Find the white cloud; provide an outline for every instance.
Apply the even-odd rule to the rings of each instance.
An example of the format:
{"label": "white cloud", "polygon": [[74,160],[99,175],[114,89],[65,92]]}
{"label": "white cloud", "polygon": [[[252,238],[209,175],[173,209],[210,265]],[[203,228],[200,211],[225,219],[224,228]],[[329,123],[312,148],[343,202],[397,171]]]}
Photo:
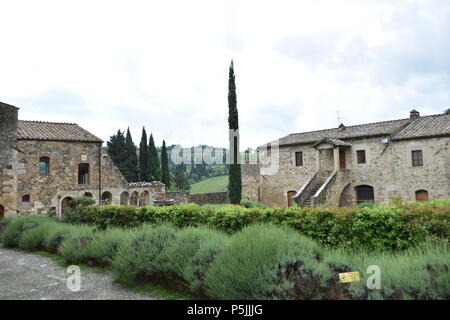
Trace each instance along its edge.
{"label": "white cloud", "polygon": [[346,125],[405,117],[413,106],[424,114],[438,113],[448,108],[450,95],[449,41],[447,35],[450,18],[450,3],[443,1],[239,1],[42,1],[5,1],[0,4],[0,38],[2,42],[0,53],[0,100],[21,107],[20,118],[26,119],[76,122],[105,140],[119,129],[131,128],[135,143],[139,143],[142,126],[154,134],[157,145],[165,139],[168,144],[179,143],[185,146],[203,144],[227,146],[227,101],[228,67],[231,57],[235,63],[242,147],[254,147],[289,133],[337,126],[337,109]]}

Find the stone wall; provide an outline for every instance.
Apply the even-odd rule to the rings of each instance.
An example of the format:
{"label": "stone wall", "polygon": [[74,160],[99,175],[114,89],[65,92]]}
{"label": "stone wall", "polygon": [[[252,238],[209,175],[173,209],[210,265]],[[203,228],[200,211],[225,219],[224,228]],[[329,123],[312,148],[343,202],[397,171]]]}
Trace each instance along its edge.
{"label": "stone wall", "polygon": [[[415,191],[420,190],[427,190],[431,199],[450,196],[450,137],[443,137],[398,141],[382,142],[382,138],[388,137],[379,137],[345,140],[351,144],[351,148],[345,148],[346,166],[348,176],[325,192],[330,192],[328,205],[356,205],[356,194],[355,187],[361,185],[368,185],[374,187],[374,197],[376,202],[385,203],[394,195],[399,194],[404,201],[415,200]],[[280,147],[279,156],[279,168],[274,175],[260,175],[259,181],[251,175],[243,174],[242,178],[246,196],[256,194],[260,187],[261,201],[264,205],[271,207],[278,206],[287,207],[287,192],[292,191],[298,191],[322,166],[331,168],[330,164],[334,163],[333,169],[339,171],[338,148],[331,149],[322,160],[318,152],[310,143],[304,145]],[[423,166],[416,167],[412,166],[411,150],[422,150],[423,156]],[[303,152],[303,166],[295,167],[295,154],[298,150]],[[366,163],[357,163],[356,150],[365,150],[366,158]],[[335,157],[332,163],[331,153]]]}
{"label": "stone wall", "polygon": [[228,192],[218,192],[214,193],[210,193],[192,194],[190,196],[189,202],[199,204],[197,205],[213,204],[217,204],[228,203],[229,201]]}
{"label": "stone wall", "polygon": [[189,192],[181,190],[177,190],[179,191],[167,191],[165,195],[165,200],[171,200],[173,199],[175,204],[181,204],[188,203],[190,200],[190,196]]}
{"label": "stone wall", "polygon": [[17,150],[14,149],[16,142],[16,136],[18,116],[18,108],[5,104],[0,102],[0,215],[3,216],[15,215],[17,210],[16,203],[17,203],[16,192],[17,176],[15,171]]}
{"label": "stone wall", "polygon": [[259,186],[260,176],[260,167],[259,163],[257,164],[247,164],[243,163],[245,164],[241,164],[242,189],[242,199],[251,200],[251,201],[260,202],[260,190]]}

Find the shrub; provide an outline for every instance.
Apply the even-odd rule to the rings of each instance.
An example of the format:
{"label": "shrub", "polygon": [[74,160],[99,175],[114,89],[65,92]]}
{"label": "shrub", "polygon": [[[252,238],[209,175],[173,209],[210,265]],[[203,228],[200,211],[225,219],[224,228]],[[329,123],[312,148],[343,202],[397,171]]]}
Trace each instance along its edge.
{"label": "shrub", "polygon": [[[417,247],[396,253],[390,252],[374,252],[363,250],[331,249],[324,255],[324,263],[336,265],[346,264],[352,266],[351,271],[360,271],[361,281],[348,284],[348,298],[353,299],[443,299],[448,300],[450,296],[450,275],[448,268],[449,247],[445,240],[437,243],[429,239]],[[381,276],[381,288],[369,290],[366,285],[367,279],[372,273],[367,273],[367,268],[374,265],[379,267]]]}
{"label": "shrub", "polygon": [[[291,229],[284,228],[271,225],[261,225],[257,224],[248,227],[233,237],[230,243],[220,255],[219,254],[206,273],[205,279],[207,291],[211,297],[222,299],[260,299],[277,298],[289,296],[294,292],[294,297],[313,298],[317,296],[319,287],[318,281],[311,281],[315,276],[314,271],[318,265],[317,260],[320,256],[319,247],[312,241],[299,235]],[[300,288],[310,288],[315,286],[316,290],[309,292]],[[306,275],[297,279],[293,281],[298,275]],[[298,282],[303,280],[302,286],[298,286]],[[305,276],[310,273],[310,277]]]}
{"label": "shrub", "polygon": [[240,205],[246,208],[254,208],[267,209],[265,208],[267,207],[260,203],[248,200],[243,199],[242,201],[241,199]]}
{"label": "shrub", "polygon": [[70,207],[68,211],[63,215],[62,220],[64,222],[75,224],[79,224],[85,222],[85,219],[84,215],[85,213],[84,209],[88,206],[95,204],[95,200],[89,197],[81,197],[73,199],[70,203]]}
{"label": "shrub", "polygon": [[158,225],[160,226],[147,225],[141,230],[135,232],[132,237],[125,240],[119,247],[117,252],[112,261],[112,268],[115,279],[121,282],[132,283],[141,279],[151,279],[155,281],[162,281],[164,272],[164,260],[161,253],[164,249],[168,247],[175,237],[177,231],[173,226],[167,225]]}
{"label": "shrub", "polygon": [[6,228],[2,234],[1,239],[2,242],[5,247],[18,247],[21,235],[26,230],[34,228],[43,223],[48,222],[47,218],[39,216],[30,215],[30,216],[21,217],[13,219],[9,225]]}
{"label": "shrub", "polygon": [[363,202],[358,204],[358,208],[374,208],[380,206],[377,203],[373,202]]}
{"label": "shrub", "polygon": [[17,245],[22,249],[30,251],[35,251],[44,249],[45,239],[46,235],[54,228],[58,225],[56,222],[50,220],[35,227],[23,231],[23,232]]}
{"label": "shrub", "polygon": [[[75,226],[59,223],[55,223],[53,227],[48,230],[45,236],[44,243],[43,245],[45,250],[51,253],[57,253],[58,250],[62,242],[67,238],[71,236],[74,232],[74,230],[84,229],[82,233],[88,233],[92,229],[91,227]],[[80,233],[80,231],[77,232]]]}
{"label": "shrub", "polygon": [[167,270],[185,281],[185,286],[193,293],[202,296],[206,296],[204,279],[206,270],[215,257],[225,248],[228,243],[228,237],[223,233],[204,227],[198,227],[196,228],[190,227],[180,231],[177,235],[171,246],[164,250],[164,259],[167,266]]}
{"label": "shrub", "polygon": [[64,240],[60,248],[60,253],[67,263],[85,263],[91,265],[105,266],[110,264],[117,251],[118,246],[129,236],[129,232],[119,229],[113,229],[92,233],[81,232],[81,228],[78,232],[71,233],[71,236]]}
{"label": "shrub", "polygon": [[253,223],[259,222],[263,218],[263,213],[261,209],[255,208],[249,209],[236,205],[229,205],[222,208],[217,209],[213,214],[209,216],[208,221],[208,225],[229,234],[239,231],[243,228]]}

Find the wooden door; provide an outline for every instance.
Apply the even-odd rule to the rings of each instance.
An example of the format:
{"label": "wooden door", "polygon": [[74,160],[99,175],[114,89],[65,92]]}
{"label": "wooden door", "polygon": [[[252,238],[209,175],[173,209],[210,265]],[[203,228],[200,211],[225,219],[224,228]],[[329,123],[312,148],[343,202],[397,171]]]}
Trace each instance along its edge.
{"label": "wooden door", "polygon": [[345,153],[345,149],[341,148],[339,150],[339,157],[340,169],[346,169],[346,162]]}
{"label": "wooden door", "polygon": [[292,198],[294,195],[295,197],[296,191],[288,191],[287,196],[288,203],[288,207],[292,206],[294,203],[293,199]]}
{"label": "wooden door", "polygon": [[415,192],[416,196],[416,201],[427,201],[429,199],[428,192],[425,190],[419,190]]}

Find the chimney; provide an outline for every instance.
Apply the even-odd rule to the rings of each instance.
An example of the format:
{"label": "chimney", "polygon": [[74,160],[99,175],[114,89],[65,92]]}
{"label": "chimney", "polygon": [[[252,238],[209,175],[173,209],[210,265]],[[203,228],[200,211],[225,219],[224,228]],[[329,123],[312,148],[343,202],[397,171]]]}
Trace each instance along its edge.
{"label": "chimney", "polygon": [[420,117],[420,113],[416,110],[414,109],[410,111],[410,120],[414,120]]}
{"label": "chimney", "polygon": [[342,122],[339,126],[339,127],[341,130],[345,130],[346,128],[344,124]]}

